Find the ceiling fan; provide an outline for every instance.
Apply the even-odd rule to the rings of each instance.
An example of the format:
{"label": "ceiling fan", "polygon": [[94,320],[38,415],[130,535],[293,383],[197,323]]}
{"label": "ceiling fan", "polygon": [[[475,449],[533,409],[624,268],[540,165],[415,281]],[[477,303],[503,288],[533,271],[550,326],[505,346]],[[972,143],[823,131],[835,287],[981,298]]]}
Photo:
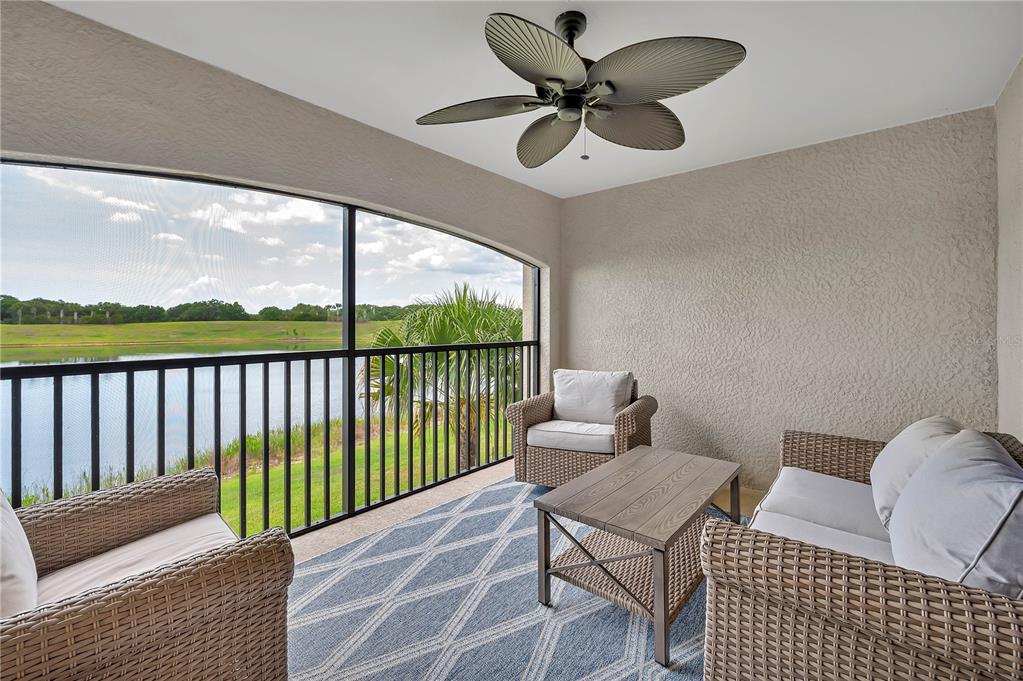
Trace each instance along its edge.
{"label": "ceiling fan", "polygon": [[699,37],[670,37],[640,42],[615,51],[595,62],[580,56],[574,49],[575,40],[586,31],[586,16],[579,11],[568,11],[558,16],[554,26],[559,36],[530,21],[505,13],[490,14],[485,23],[485,37],[492,51],[508,68],[535,86],[536,95],[493,97],[461,103],[434,111],[416,119],[419,125],[448,124],[488,119],[553,107],[558,110],[529,124],[517,143],[517,157],[525,168],[538,168],[563,150],[573,140],[585,118],[586,128],[607,141],[636,149],[665,150],[679,148],[685,141],[684,129],[675,114],[657,101],[685,93],[712,82],[731,70],[745,58],[746,52],[742,44],[722,39]]}

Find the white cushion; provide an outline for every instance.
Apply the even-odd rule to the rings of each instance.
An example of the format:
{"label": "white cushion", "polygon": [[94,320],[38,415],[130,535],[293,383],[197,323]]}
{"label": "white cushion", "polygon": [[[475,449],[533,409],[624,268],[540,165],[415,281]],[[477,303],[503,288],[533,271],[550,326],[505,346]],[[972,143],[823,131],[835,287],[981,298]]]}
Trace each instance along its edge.
{"label": "white cushion", "polygon": [[760,510],[786,515],[819,525],[888,542],[888,532],[881,524],[875,509],[870,485],[793,467],[783,467],[767,494],[757,507],[753,518]]}
{"label": "white cushion", "polygon": [[37,571],[32,552],[26,535],[13,509],[4,494],[0,491],[0,616],[5,618],[21,612],[35,608],[37,604]]}
{"label": "white cushion", "polygon": [[870,473],[871,484],[876,511],[883,525],[888,528],[892,511],[901,492],[917,468],[950,438],[961,430],[962,426],[946,417],[934,416],[913,423],[890,440],[874,460]]}
{"label": "white cushion", "polygon": [[555,398],[553,407],[554,419],[599,424],[613,424],[615,415],[630,403],[632,389],[633,377],[630,372],[608,372],[558,369],[553,372]]}
{"label": "white cushion", "polygon": [[235,541],[237,536],[217,513],[201,516],[48,574],[38,581],[39,604],[53,602],[145,572],[161,565],[173,562]]}
{"label": "white cushion", "polygon": [[527,430],[527,445],[536,447],[608,454],[614,454],[614,427],[610,425],[559,420],[553,420],[534,425]]}
{"label": "white cushion", "polygon": [[1023,470],[995,440],[977,431],[965,430],[952,438],[919,467],[902,492],[893,512],[890,525],[893,553],[897,565],[1015,598],[1023,598]]}
{"label": "white cushion", "polygon": [[888,564],[893,564],[891,545],[885,541],[820,525],[783,514],[763,510],[758,513],[751,523],[751,528],[826,548]]}

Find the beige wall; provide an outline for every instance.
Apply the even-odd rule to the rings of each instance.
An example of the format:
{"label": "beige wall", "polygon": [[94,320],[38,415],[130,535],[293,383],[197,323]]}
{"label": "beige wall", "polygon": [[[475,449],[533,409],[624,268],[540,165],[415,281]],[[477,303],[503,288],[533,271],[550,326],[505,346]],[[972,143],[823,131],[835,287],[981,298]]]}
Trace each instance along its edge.
{"label": "beige wall", "polygon": [[912,420],[938,412],[975,427],[996,426],[995,309],[996,188],[994,113],[988,108],[568,199],[562,215],[562,364],[573,367],[634,370],[644,391],[656,396],[661,406],[655,421],[655,442],[743,462],[745,485],[766,486],[777,469],[778,440],[783,429],[811,430],[886,439]]}
{"label": "beige wall", "polygon": [[[549,269],[559,267],[559,199],[184,56],[43,3],[2,2],[0,142],[5,157],[73,161],[203,175],[353,202],[418,220],[489,243],[544,267],[543,283],[550,283]],[[541,338],[546,349],[559,347],[548,318],[558,313],[557,292],[548,285],[543,288]]]}
{"label": "beige wall", "polygon": [[998,249],[998,301],[997,332],[999,429],[1019,435],[1023,433],[1023,61],[1018,66],[995,106],[997,125],[998,208],[999,226]]}

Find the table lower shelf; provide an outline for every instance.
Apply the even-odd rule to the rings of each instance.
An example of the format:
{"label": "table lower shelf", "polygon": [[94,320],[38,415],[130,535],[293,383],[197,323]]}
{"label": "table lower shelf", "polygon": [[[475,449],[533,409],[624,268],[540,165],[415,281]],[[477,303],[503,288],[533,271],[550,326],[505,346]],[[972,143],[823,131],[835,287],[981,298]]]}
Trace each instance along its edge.
{"label": "table lower shelf", "polygon": [[[576,568],[551,575],[647,618],[653,610],[654,594],[652,556],[647,555],[606,563],[605,567],[641,602],[642,608],[596,566]],[[700,563],[699,544],[706,517],[702,513],[668,550],[668,623],[673,622],[704,577]],[[579,541],[597,560],[651,550],[646,546],[603,530],[595,529]],[[551,568],[555,569],[590,560],[575,546],[552,558]]]}

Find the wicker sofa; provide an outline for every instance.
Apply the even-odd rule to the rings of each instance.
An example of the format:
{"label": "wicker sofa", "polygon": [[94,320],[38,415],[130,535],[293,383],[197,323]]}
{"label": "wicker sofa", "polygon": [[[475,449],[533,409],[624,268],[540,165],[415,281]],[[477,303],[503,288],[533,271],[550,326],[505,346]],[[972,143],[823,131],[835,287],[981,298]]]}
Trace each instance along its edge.
{"label": "wicker sofa", "polygon": [[[705,528],[701,549],[702,566],[707,577],[707,597],[705,679],[716,681],[761,681],[767,679],[947,680],[1023,680],[1023,601],[888,564],[725,522],[710,520]],[[872,463],[886,443],[830,435],[788,431],[782,437],[781,464],[867,484]],[[1010,435],[990,433],[1017,462],[1023,463],[1023,444]]]}
{"label": "wicker sofa", "polygon": [[[283,679],[287,678],[286,629],[287,589],[292,580],[294,561],[290,543],[282,529],[272,529],[238,541],[216,514],[219,485],[214,471],[202,468],[16,510],[32,551],[42,595],[45,578],[90,561],[95,571],[105,569],[97,557],[122,555],[158,533],[174,532],[190,523],[219,522],[230,535],[216,547],[170,562],[160,561],[158,553],[148,560],[158,565],[144,571],[0,620],[0,679]],[[178,547],[177,554],[188,554],[188,547]]]}
{"label": "wicker sofa", "polygon": [[[548,392],[509,405],[507,415],[512,427],[512,446],[515,463],[515,480],[522,482],[553,487],[563,484],[604,463],[614,456],[620,455],[637,446],[651,444],[651,419],[658,409],[657,401],[650,395],[638,396],[638,383],[628,374],[630,384],[626,406],[613,415],[613,442],[602,451],[579,451],[571,449],[530,445],[528,441],[531,427],[555,422],[555,392]],[[612,372],[577,372],[596,374]],[[556,383],[558,373],[565,370],[558,370],[555,374]]]}

